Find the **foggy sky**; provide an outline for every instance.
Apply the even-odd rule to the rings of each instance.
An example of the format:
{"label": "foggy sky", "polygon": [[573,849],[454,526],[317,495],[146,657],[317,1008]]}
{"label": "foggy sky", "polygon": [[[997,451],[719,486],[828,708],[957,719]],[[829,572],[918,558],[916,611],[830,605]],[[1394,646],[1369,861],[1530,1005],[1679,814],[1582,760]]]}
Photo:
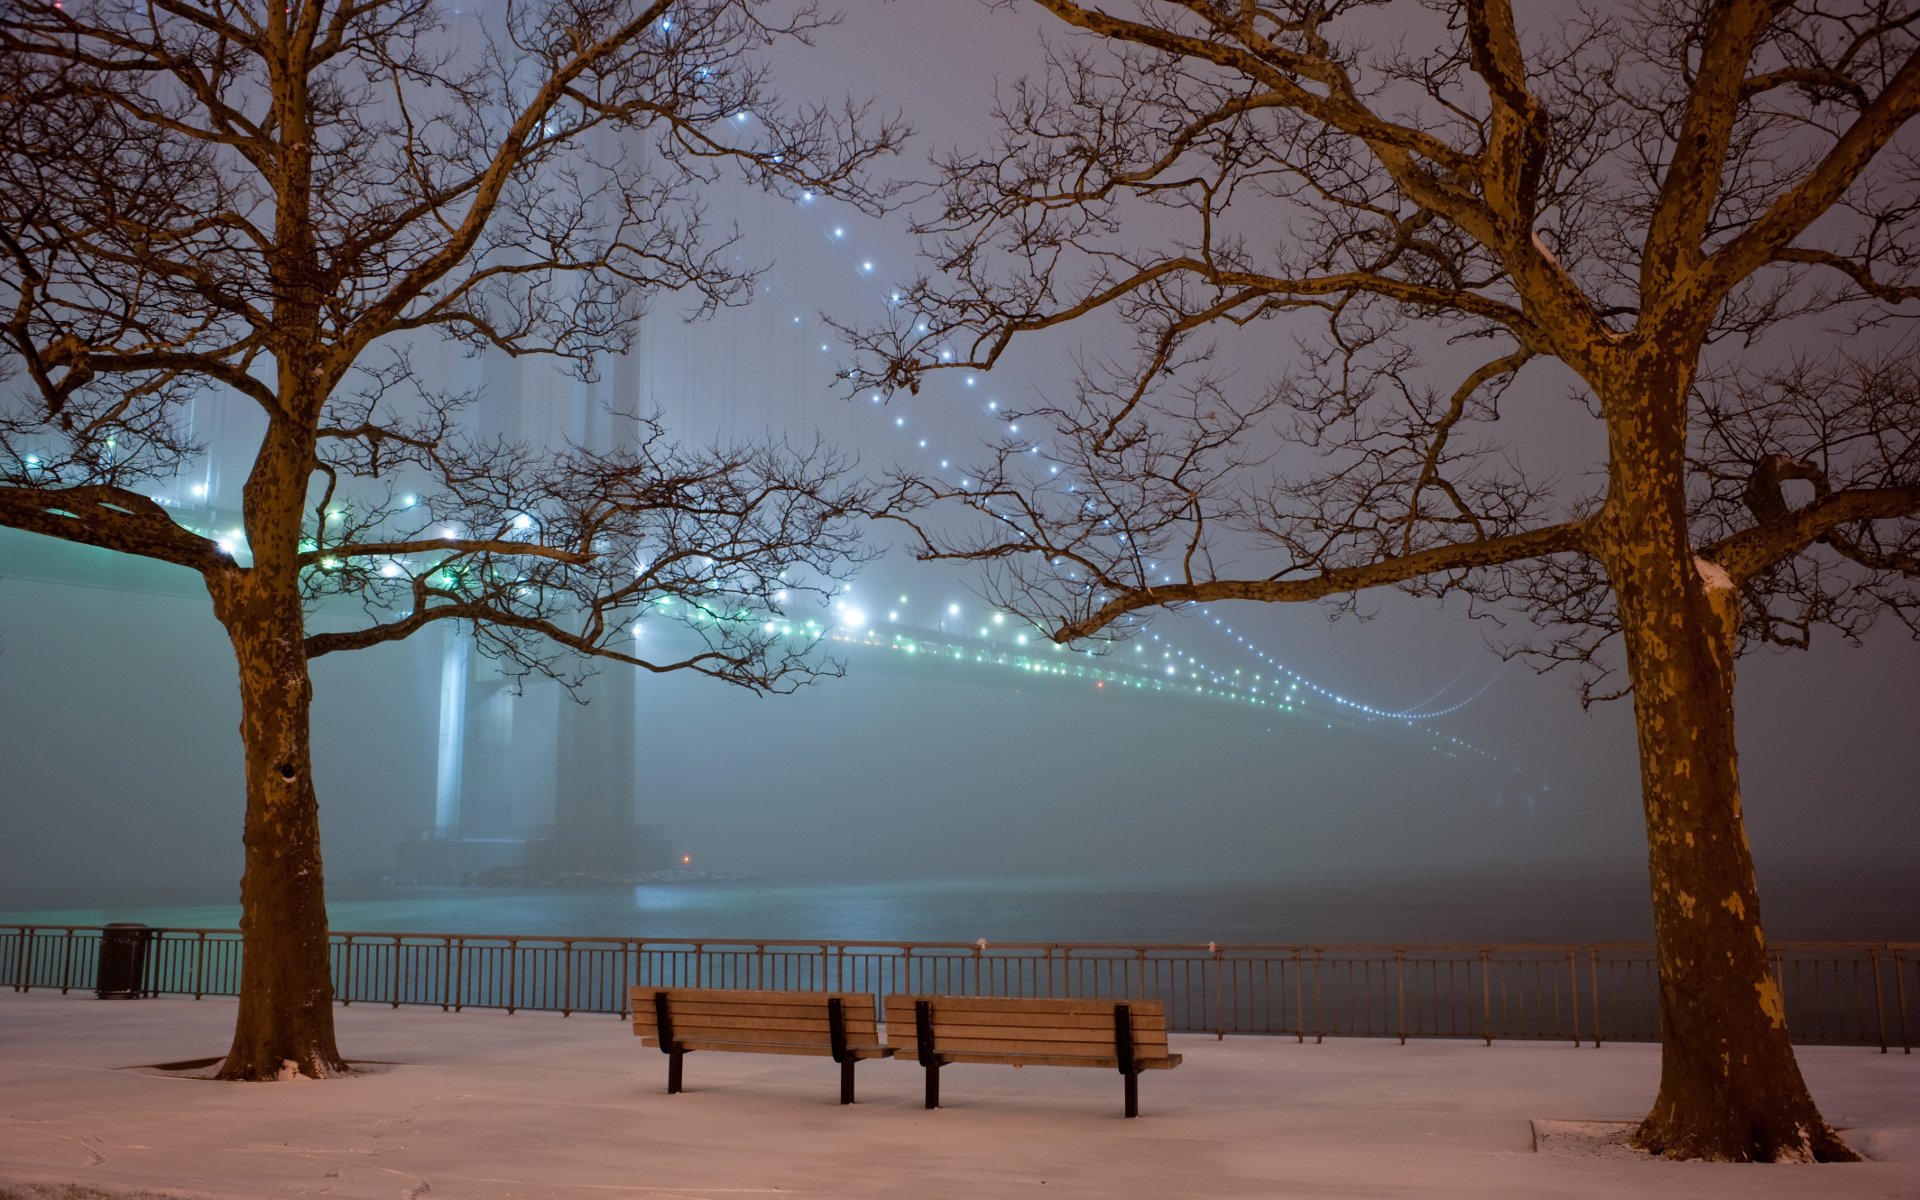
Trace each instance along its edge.
{"label": "foggy sky", "polygon": [[[1630,868],[1644,860],[1629,709],[1619,702],[1583,715],[1566,681],[1510,666],[1481,699],[1443,723],[1495,759],[1457,763],[1357,730],[1274,732],[1213,700],[1130,701],[1048,687],[1024,689],[856,668],[791,697],[756,698],[698,677],[653,677],[641,685],[639,819],[660,822],[700,866],[787,878],[890,878],[914,875],[1270,872],[1278,878],[1347,878],[1578,861]],[[232,663],[221,632],[199,597],[48,584],[0,577],[6,837],[0,839],[0,901],[18,907],[33,890],[150,883],[220,890],[239,878],[242,790]],[[1906,639],[1882,635],[1864,652],[1829,645],[1809,655],[1758,655],[1742,661],[1739,706],[1747,818],[1761,869],[1881,867],[1920,844],[1920,810],[1913,803],[1910,687],[1920,656]],[[437,639],[316,661],[315,766],[329,872],[389,866],[395,841],[432,821],[437,711],[420,699],[437,666]],[[1240,628],[1263,625],[1304,673],[1384,704],[1416,701],[1476,659],[1496,668],[1472,622],[1396,599],[1374,621],[1329,624],[1314,610],[1244,610]],[[1162,626],[1198,648],[1205,633],[1191,622]]]}
{"label": "foggy sky", "polygon": [[[1308,737],[1221,715],[1205,702],[1130,704],[1103,697],[859,669],[790,697],[757,699],[698,676],[652,677],[640,689],[638,811],[705,867],[797,878],[1230,870],[1325,878],[1561,860],[1632,865],[1645,861],[1630,710],[1622,701],[1583,714],[1568,679],[1510,664],[1480,699],[1439,723],[1490,756],[1463,766],[1350,730]],[[90,586],[53,585],[8,568],[25,535],[0,535],[0,904],[91,881],[227,887],[239,878],[242,788],[232,656],[193,576],[144,564],[100,572]],[[1737,704],[1746,808],[1764,893],[1769,868],[1880,866],[1920,845],[1913,729],[1920,650],[1896,628],[1884,628],[1860,651],[1817,637],[1812,655],[1757,654],[1742,661]],[[905,279],[916,267],[898,227],[843,214],[800,229],[848,228],[832,246],[774,245],[768,291],[752,311],[692,332],[663,315],[643,343],[651,354],[680,354],[719,396],[692,417],[720,430],[786,425],[803,412],[874,467],[915,458],[921,436],[962,455],[992,429],[947,380],[923,402],[869,411],[834,394],[825,364],[763,347],[819,305],[872,303],[873,277]],[[436,713],[419,699],[438,662],[438,637],[316,662],[315,767],[330,872],[389,865],[395,841],[433,820]],[[792,68],[787,96],[845,87],[902,108],[928,133],[922,151],[978,132],[996,71],[1008,75],[1032,63],[1032,19],[951,2],[868,4]],[[1385,594],[1368,599],[1374,620],[1329,623],[1316,608],[1218,605],[1230,622],[1304,675],[1385,709],[1416,702],[1458,675],[1476,686],[1500,670],[1478,623],[1436,606]],[[854,582],[854,594],[972,602],[965,572],[913,565],[896,554]],[[1020,400],[1064,381],[1070,364],[1026,357],[989,386]],[[1213,662],[1244,662],[1200,617],[1162,618],[1157,629]],[[754,197],[715,197],[753,239],[788,234]]]}

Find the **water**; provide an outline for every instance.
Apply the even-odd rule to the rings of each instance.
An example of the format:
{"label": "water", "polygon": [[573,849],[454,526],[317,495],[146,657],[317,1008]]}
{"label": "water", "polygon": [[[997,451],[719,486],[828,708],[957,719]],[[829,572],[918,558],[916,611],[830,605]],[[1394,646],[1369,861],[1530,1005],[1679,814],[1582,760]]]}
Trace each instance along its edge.
{"label": "water", "polygon": [[[995,942],[1112,942],[1161,945],[1280,944],[1586,943],[1651,941],[1652,926],[1644,879],[1629,872],[1515,867],[1451,876],[1309,882],[1256,877],[1143,876],[1063,879],[989,878],[844,883],[760,881],[526,889],[329,887],[330,921],[335,930],[357,931],[637,937],[660,940],[720,939]],[[1777,874],[1762,884],[1767,928],[1772,941],[1920,941],[1920,880],[1908,872]],[[131,892],[59,905],[0,895],[0,923],[93,925],[130,919],[158,927],[235,928],[238,904],[213,896]]]}

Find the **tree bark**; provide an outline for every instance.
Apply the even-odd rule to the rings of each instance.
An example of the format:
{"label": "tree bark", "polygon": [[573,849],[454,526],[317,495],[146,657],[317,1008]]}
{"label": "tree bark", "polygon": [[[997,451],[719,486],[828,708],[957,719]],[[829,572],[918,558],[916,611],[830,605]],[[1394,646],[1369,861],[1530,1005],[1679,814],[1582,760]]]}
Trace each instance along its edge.
{"label": "tree bark", "polygon": [[1632,686],[1653,904],[1662,1024],[1662,1071],[1656,1102],[1633,1138],[1642,1149],[1676,1158],[1751,1161],[1851,1160],[1856,1157],[1820,1115],[1797,1066],[1763,932],[1753,862],[1741,812],[1733,706],[1735,640],[1740,619],[1738,592],[1724,572],[1693,555],[1686,528],[1682,423],[1689,370],[1676,365],[1642,373],[1610,398],[1611,488],[1598,530],[1598,548],[1615,590]]}
{"label": "tree bark", "polygon": [[241,884],[243,958],[235,1036],[219,1078],[237,1080],[273,1080],[288,1068],[315,1079],[348,1070],[334,1039],[328,933],[316,793],[311,776],[310,733],[311,685],[305,647],[305,618],[299,588],[298,536],[312,441],[277,421],[270,428],[246,488],[246,523],[255,563],[250,567],[235,566],[208,581],[216,615],[228,633],[238,668],[246,783],[245,866]]}

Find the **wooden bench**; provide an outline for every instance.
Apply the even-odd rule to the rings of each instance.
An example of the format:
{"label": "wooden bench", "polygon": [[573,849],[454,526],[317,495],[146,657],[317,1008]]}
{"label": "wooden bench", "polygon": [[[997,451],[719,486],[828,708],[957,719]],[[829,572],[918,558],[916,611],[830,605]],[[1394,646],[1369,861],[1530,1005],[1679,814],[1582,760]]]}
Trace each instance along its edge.
{"label": "wooden bench", "polygon": [[977,997],[897,994],[885,997],[888,1040],[899,1061],[911,1057],[925,1069],[925,1106],[939,1108],[939,1069],[948,1063],[976,1063],[1117,1068],[1125,1082],[1125,1117],[1137,1117],[1137,1075],[1142,1069],[1171,1069],[1181,1063],[1181,1055],[1169,1053],[1162,1001]]}
{"label": "wooden bench", "polygon": [[879,1039],[875,999],[872,995],[692,988],[655,988],[635,986],[630,991],[633,1030],[646,1046],[656,1046],[669,1055],[668,1094],[682,1091],[682,1059],[686,1053],[699,1050],[831,1056],[841,1067],[840,1104],[854,1103],[854,1066],[861,1059],[890,1057],[895,1051]]}

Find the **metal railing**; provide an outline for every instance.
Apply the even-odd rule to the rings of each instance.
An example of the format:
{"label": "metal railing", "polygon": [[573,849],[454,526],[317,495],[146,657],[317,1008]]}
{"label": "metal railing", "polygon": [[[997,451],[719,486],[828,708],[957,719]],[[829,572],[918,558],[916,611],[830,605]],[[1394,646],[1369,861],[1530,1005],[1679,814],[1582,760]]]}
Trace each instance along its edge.
{"label": "metal railing", "polygon": [[[1175,1031],[1288,1035],[1298,1040],[1351,1037],[1565,1040],[1577,1045],[1659,1040],[1658,988],[1650,945],[1136,946],[1110,944],[986,944],[701,939],[696,940],[335,932],[329,942],[338,1002],[627,1015],[628,987],[697,986],[871,992],[1150,998],[1166,1003],[1169,1027]],[[1871,1046],[1911,1053],[1920,1025],[1920,943],[1781,944],[1770,952],[1796,1042]],[[103,932],[99,927],[0,925],[0,981],[14,989],[94,990]],[[139,991],[198,997],[238,993],[242,942],[237,930],[151,929]]]}

